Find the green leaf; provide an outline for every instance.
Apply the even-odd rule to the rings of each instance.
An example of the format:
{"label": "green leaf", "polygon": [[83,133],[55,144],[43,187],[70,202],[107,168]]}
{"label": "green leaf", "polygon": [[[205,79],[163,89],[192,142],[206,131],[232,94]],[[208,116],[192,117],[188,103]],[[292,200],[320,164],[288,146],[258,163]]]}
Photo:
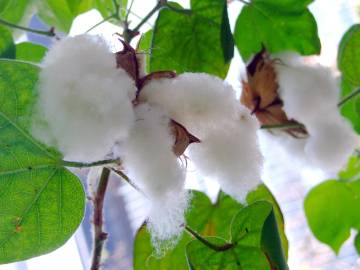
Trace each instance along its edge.
{"label": "green leaf", "polygon": [[221,42],[223,53],[225,63],[226,63],[230,62],[234,55],[234,45],[235,47],[233,36],[231,30],[228,16],[227,3],[225,0],[224,5],[222,18],[221,27]]}
{"label": "green leaf", "polygon": [[344,35],[339,46],[338,59],[338,67],[346,81],[355,86],[360,86],[360,66],[358,63],[360,60],[360,48],[359,50],[360,42],[360,24],[356,24],[351,27]]}
{"label": "green leaf", "polygon": [[47,51],[47,48],[44,47],[40,45],[28,42],[24,42],[16,45],[16,59],[26,61],[34,62],[36,63],[41,62]]}
{"label": "green leaf", "polygon": [[[357,95],[342,105],[340,109],[341,114],[350,121],[355,131],[359,134],[360,134],[360,95]],[[357,87],[353,85],[343,77],[341,81],[341,98],[343,98],[347,96],[357,89],[359,87]]]}
{"label": "green leaf", "polygon": [[[106,18],[116,13],[115,7],[114,4],[114,0],[96,0],[94,4],[96,9],[98,9],[101,14],[104,18]],[[127,0],[115,0],[115,1],[119,3],[119,14],[121,18],[125,18],[126,14],[127,6]]]}
{"label": "green leaf", "polygon": [[8,58],[12,59],[15,58],[15,45],[11,33],[7,28],[0,26],[0,58]]}
{"label": "green leaf", "polygon": [[359,256],[360,254],[360,233],[358,232],[354,240],[354,245]]}
{"label": "green leaf", "polygon": [[221,36],[221,26],[223,19],[224,0],[191,0],[191,11],[182,9],[180,5],[173,3],[169,3],[175,11],[168,9],[161,10],[155,24],[152,43],[152,53],[150,63],[150,71],[165,70],[174,70],[179,73],[188,72],[203,72],[216,75],[222,78],[226,76],[229,66],[224,60]]}
{"label": "green leaf", "polygon": [[269,52],[274,53],[284,51],[294,51],[304,55],[320,54],[321,45],[318,35],[316,22],[313,16],[306,6],[313,1],[305,0],[271,0],[267,1],[261,0],[252,0],[248,5],[244,6],[237,20],[234,33],[235,42],[245,62],[255,53],[259,52],[264,45]]}
{"label": "green leaf", "polygon": [[310,227],[316,238],[320,241],[329,245],[337,254],[339,251],[341,246],[350,235],[350,230],[354,225],[354,219],[358,214],[354,208],[354,205],[357,205],[351,188],[347,183],[334,180],[328,180],[313,188],[306,197],[304,203],[305,213]]}
{"label": "green leaf", "polygon": [[[262,241],[263,229],[266,221],[272,212],[272,206],[269,202],[259,201],[240,210],[238,214],[235,216],[231,225],[231,242],[234,246],[233,247],[221,252],[213,250],[197,240],[190,242],[186,248],[186,253],[191,269],[240,269],[247,270],[260,269],[258,270],[266,269],[271,270],[270,266],[265,255],[262,251]],[[227,242],[223,240],[212,241],[212,239],[208,238],[208,240],[214,244],[224,246]]]}
{"label": "green leaf", "polygon": [[93,0],[39,0],[37,2],[38,16],[46,23],[50,26],[54,27],[58,30],[63,32],[68,33],[72,24],[73,20],[80,14],[87,11],[93,7]]}
{"label": "green leaf", "polygon": [[[206,195],[197,191],[192,191],[192,197],[191,206],[186,216],[186,220],[188,225],[199,233],[206,235],[216,235],[224,238],[228,238],[230,234],[230,224],[233,217],[242,207],[242,206],[230,197],[221,192],[217,202],[214,206]],[[184,233],[181,239],[175,248],[171,250],[162,258],[156,258],[154,255],[154,250],[150,241],[150,235],[144,226],[138,231],[135,239],[134,248],[134,269],[148,269],[165,270],[169,269],[176,270],[183,270],[188,269],[185,254],[185,245],[193,239],[188,234]]]}
{"label": "green leaf", "polygon": [[150,73],[150,67],[149,62],[150,64],[151,46],[153,34],[153,30],[150,30],[148,31],[142,35],[138,45],[137,51],[140,53],[142,53],[146,56],[143,58],[145,59],[145,63],[146,67],[145,68],[147,73]]}
{"label": "green leaf", "polygon": [[16,24],[18,24],[24,21],[24,17],[28,17],[30,18],[32,14],[26,14],[27,12],[30,8],[33,2],[33,0],[1,0],[0,3],[0,18],[9,22]]}
{"label": "green leaf", "polygon": [[360,180],[360,157],[356,155],[352,156],[351,156],[348,162],[347,167],[343,170],[339,172],[339,178],[344,181],[352,181]]}
{"label": "green leaf", "polygon": [[[230,239],[230,225],[233,218],[243,206],[230,197],[221,192],[216,203],[212,204],[207,196],[200,192],[193,191],[193,197],[190,208],[186,217],[187,225],[202,235],[207,236],[215,236],[222,239]],[[154,250],[150,242],[150,235],[143,226],[138,232],[136,236],[134,250],[134,269],[161,269],[167,269],[182,270],[188,269],[186,258],[184,253],[186,245],[193,239],[189,235],[184,233],[180,241],[174,249],[169,251],[164,257],[160,258],[154,257]],[[285,235],[282,214],[269,190],[262,184],[257,190],[248,194],[247,199],[248,203],[252,203],[261,200],[266,200],[272,203],[274,208],[279,230],[283,235],[283,249],[287,254],[287,240]],[[263,246],[267,246],[266,239],[262,239]]]}
{"label": "green leaf", "polygon": [[29,133],[32,123],[32,114],[37,96],[36,84],[38,77],[39,68],[33,65],[21,62],[6,60],[0,60],[0,216],[0,264],[23,260],[50,252],[62,245],[69,239],[81,222],[84,213],[85,195],[79,179],[61,165],[61,155],[54,150],[50,150],[33,138]]}

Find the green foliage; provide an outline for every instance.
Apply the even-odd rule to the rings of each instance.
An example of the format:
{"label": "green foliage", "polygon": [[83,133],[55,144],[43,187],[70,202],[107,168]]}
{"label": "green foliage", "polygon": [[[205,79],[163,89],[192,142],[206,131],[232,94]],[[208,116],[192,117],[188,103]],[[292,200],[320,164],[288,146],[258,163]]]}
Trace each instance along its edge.
{"label": "green foliage", "polygon": [[6,28],[0,26],[0,58],[15,58],[15,45],[12,36],[11,32]]}
{"label": "green foliage", "polygon": [[137,51],[145,55],[144,59],[145,61],[146,72],[149,73],[150,73],[150,65],[148,64],[150,61],[151,49],[151,45],[153,34],[153,30],[150,30],[148,31],[142,35],[140,41],[138,45]]}
{"label": "green foliage", "polygon": [[322,183],[312,189],[308,194],[304,203],[305,213],[310,227],[316,238],[322,242],[328,245],[337,253],[338,253],[342,245],[349,237],[351,228],[360,230],[360,217],[356,206],[360,205],[360,193],[359,160],[358,156],[350,159],[348,168],[339,174],[341,180],[329,180]]}
{"label": "green foliage", "polygon": [[[226,76],[229,66],[224,59],[223,49],[224,41],[221,36],[221,27],[223,20],[224,0],[191,0],[191,10],[184,10],[180,5],[173,3],[169,3],[173,9],[166,8],[161,10],[155,24],[151,48],[152,52],[150,62],[150,71],[165,70],[174,70],[179,73],[188,72],[204,72],[218,76],[222,78]],[[226,57],[229,57],[228,48],[226,48]]]}
{"label": "green foliage", "polygon": [[360,256],[360,233],[357,233],[356,238],[355,236],[354,244],[357,252]]}
{"label": "green foliage", "polygon": [[234,43],[234,39],[231,30],[228,15],[227,4],[225,0],[224,2],[223,13],[222,17],[221,28],[221,42],[224,58],[225,63],[226,63],[230,62],[234,55],[234,48],[235,44]]}
{"label": "green foliage", "polygon": [[43,46],[28,42],[23,42],[16,45],[16,59],[21,60],[33,62],[37,63],[41,61],[45,55],[47,51],[47,48],[43,47]]}
{"label": "green foliage", "polygon": [[1,0],[0,3],[0,18],[9,22],[17,24],[22,22],[23,18],[27,16],[26,12],[28,11],[31,6],[33,2],[33,0]]}
{"label": "green foliage", "polygon": [[[270,216],[274,217],[271,203],[263,201],[259,201],[244,208],[235,216],[231,225],[231,242],[232,246],[223,251],[217,251],[205,245],[198,240],[194,240],[187,245],[186,252],[190,268],[191,269],[242,269],[246,270],[259,269],[272,269],[262,249],[263,243],[263,232]],[[211,243],[225,247],[227,242],[222,239],[216,238],[207,238]],[[289,269],[284,261],[282,267],[276,264],[276,269]],[[270,232],[277,234],[277,231]]]}
{"label": "green foliage", "polygon": [[317,31],[317,25],[313,16],[306,6],[313,1],[305,0],[272,0],[268,1],[258,0],[251,0],[242,10],[237,20],[234,35],[236,44],[243,59],[246,61],[250,58],[252,54],[259,52],[264,44],[268,51],[272,53],[286,51],[294,51],[304,55],[320,54],[321,46]]}
{"label": "green foliage", "polygon": [[[234,217],[243,207],[243,206],[227,195],[220,193],[216,203],[212,204],[207,196],[200,192],[194,191],[190,209],[186,216],[187,225],[202,235],[216,237],[210,239],[217,239],[214,241],[225,241],[231,237],[231,230],[230,225]],[[154,250],[150,241],[150,236],[144,225],[138,232],[136,236],[134,250],[134,269],[170,269],[179,270],[188,269],[188,264],[184,252],[186,245],[193,239],[188,234],[184,233],[176,247],[161,258],[154,257]],[[277,223],[273,223],[270,217],[267,223],[268,229],[271,234],[280,232],[281,238],[277,238],[279,244],[282,238],[282,243],[280,247],[281,251],[287,253],[287,241],[284,232],[284,226],[282,216],[280,210],[268,189],[263,185],[254,191],[247,195],[248,204],[262,200],[266,200],[270,202],[274,208]],[[261,245],[265,252],[269,251],[266,247],[270,244],[268,240],[272,237],[271,235],[269,239],[265,237],[261,239]],[[267,253],[275,265],[279,264],[278,259],[275,254]],[[279,255],[279,250],[275,248],[275,253]],[[199,244],[193,244],[195,249]],[[203,249],[203,243],[198,247]],[[259,253],[256,252],[251,255],[255,256]],[[285,261],[284,253],[282,257]]]}
{"label": "green foliage", "polygon": [[75,18],[80,14],[87,11],[93,7],[93,0],[38,0],[37,3],[38,16],[46,23],[50,26],[54,26],[58,31],[69,32],[72,23]]}
{"label": "green foliage", "polygon": [[360,65],[358,64],[360,60],[360,25],[358,24],[353,26],[347,31],[343,37],[339,47],[338,58],[338,66],[344,78],[352,85],[356,86],[360,86]]}
{"label": "green foliage", "polygon": [[[114,0],[94,0],[94,7],[99,10],[99,11],[104,18],[111,16],[116,13],[116,12],[114,4]],[[128,0],[116,0],[117,3],[118,1],[119,7],[119,15],[121,18],[125,18],[127,5]]]}
{"label": "green foliage", "polygon": [[81,184],[78,179],[61,165],[61,155],[54,150],[48,149],[32,137],[29,132],[32,122],[32,113],[37,96],[36,85],[39,68],[30,64],[7,60],[0,60],[0,161],[0,216],[0,263],[7,263],[34,257],[52,251],[66,242],[71,236],[82,220],[84,208],[84,192]]}
{"label": "green foliage", "polygon": [[[359,134],[360,134],[360,95],[357,95],[342,105],[340,109],[341,114],[350,121],[355,131]],[[358,88],[359,87],[357,87],[353,85],[344,78],[342,78],[341,85],[341,97],[343,98],[348,96],[349,95]]]}

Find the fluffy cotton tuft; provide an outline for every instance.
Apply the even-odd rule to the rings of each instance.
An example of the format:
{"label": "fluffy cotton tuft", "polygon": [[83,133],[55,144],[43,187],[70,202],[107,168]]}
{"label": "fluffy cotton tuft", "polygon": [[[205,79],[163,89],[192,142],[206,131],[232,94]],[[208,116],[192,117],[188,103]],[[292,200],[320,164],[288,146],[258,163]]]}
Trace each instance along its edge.
{"label": "fluffy cotton tuft", "polygon": [[203,138],[200,144],[192,144],[189,148],[189,154],[190,158],[195,164],[200,173],[205,176],[216,179],[224,191],[232,196],[242,203],[246,202],[246,196],[248,192],[254,190],[261,182],[262,157],[259,148],[257,137],[258,123],[255,118],[251,116],[249,111],[245,108],[239,105],[238,121],[227,121],[223,119],[222,124],[218,128]]}
{"label": "fluffy cotton tuft", "polygon": [[231,118],[235,119],[238,102],[235,97],[235,92],[232,87],[225,82],[218,78],[204,73],[184,73],[173,79],[165,79],[155,80],[148,84],[142,89],[140,99],[145,100],[150,104],[160,106],[166,110],[173,119],[182,124],[193,134],[201,137],[205,131],[216,126],[226,118]]}
{"label": "fluffy cotton tuft", "polygon": [[136,120],[130,134],[129,138],[123,145],[119,146],[118,152],[123,162],[124,168],[132,181],[144,194],[149,200],[150,206],[149,221],[149,228],[155,245],[159,241],[173,239],[177,237],[182,230],[182,225],[184,222],[184,213],[187,206],[187,193],[183,190],[185,178],[185,170],[181,166],[172,150],[175,138],[171,134],[169,123],[170,119],[166,115],[163,110],[143,103],[135,108]]}
{"label": "fluffy cotton tuft", "polygon": [[131,102],[135,95],[136,89],[134,83],[124,70],[116,68],[116,62],[105,41],[98,37],[83,35],[70,38],[66,38],[56,43],[47,54],[43,63],[43,68],[40,74],[38,111],[40,118],[47,123],[45,128],[36,122],[33,127],[33,135],[43,141],[59,148],[66,158],[78,161],[93,161],[103,159],[110,151],[115,142],[126,138],[134,120],[134,115]]}
{"label": "fluffy cotton tuft", "polygon": [[337,106],[338,98],[338,84],[331,71],[328,69],[319,65],[304,65],[297,56],[286,55],[286,60],[283,59],[284,64],[276,65],[279,85],[279,93],[284,103],[284,109],[288,116],[304,124],[309,132],[309,136],[304,145],[305,157],[309,160],[311,164],[319,167],[324,170],[335,172],[345,165],[346,161],[356,147],[357,143],[357,137],[354,133],[348,122],[340,116]]}

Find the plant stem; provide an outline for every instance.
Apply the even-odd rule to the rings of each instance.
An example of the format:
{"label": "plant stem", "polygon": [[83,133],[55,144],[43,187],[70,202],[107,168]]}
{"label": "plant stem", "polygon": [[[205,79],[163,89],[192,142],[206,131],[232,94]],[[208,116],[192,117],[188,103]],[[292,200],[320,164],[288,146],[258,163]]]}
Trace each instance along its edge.
{"label": "plant stem", "polygon": [[108,17],[104,19],[87,30],[85,33],[87,33],[94,29],[105,22],[113,18],[117,18],[117,15],[115,14],[113,14]]}
{"label": "plant stem", "polygon": [[93,212],[94,239],[91,269],[92,270],[96,270],[100,269],[101,260],[102,252],[105,240],[107,239],[108,235],[107,233],[103,231],[103,212],[104,200],[106,191],[108,184],[110,174],[110,170],[104,167],[102,171],[96,193],[95,198],[93,198],[94,209]]}
{"label": "plant stem", "polygon": [[338,107],[341,107],[342,106],[354,97],[358,95],[359,93],[360,95],[360,88],[359,88],[355,90],[347,96],[342,99],[338,104]]}
{"label": "plant stem", "polygon": [[98,166],[112,164],[118,164],[121,162],[120,159],[109,159],[105,160],[102,160],[94,162],[88,163],[77,162],[69,161],[65,161],[63,160],[60,165],[67,167],[84,168]]}
{"label": "plant stem", "polygon": [[137,33],[142,26],[142,25],[146,23],[160,8],[164,6],[164,5],[162,1],[158,1],[155,7],[146,15],[136,27],[132,29],[133,32]]}
{"label": "plant stem", "polygon": [[4,20],[2,19],[0,19],[0,24],[2,24],[9,27],[18,29],[23,30],[29,32],[35,33],[41,35],[43,35],[51,37],[55,37],[56,35],[54,31],[54,28],[50,28],[50,30],[46,31],[39,30],[26,27],[20,26]]}
{"label": "plant stem", "polygon": [[304,128],[304,125],[297,123],[293,123],[295,124],[286,124],[270,125],[263,125],[259,128],[262,129],[280,129],[297,128]]}
{"label": "plant stem", "polygon": [[234,247],[234,244],[230,243],[227,243],[221,246],[216,245],[212,243],[211,243],[203,237],[188,226],[186,224],[185,229],[190,235],[191,235],[197,239],[205,245],[211,249],[218,252],[222,252],[230,249]]}

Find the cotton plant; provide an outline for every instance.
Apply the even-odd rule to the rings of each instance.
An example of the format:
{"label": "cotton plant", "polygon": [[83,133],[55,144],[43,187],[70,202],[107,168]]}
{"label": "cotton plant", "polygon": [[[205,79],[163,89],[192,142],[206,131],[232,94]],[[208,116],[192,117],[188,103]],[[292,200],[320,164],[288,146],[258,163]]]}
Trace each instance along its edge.
{"label": "cotton plant", "polygon": [[103,39],[97,36],[80,35],[63,39],[57,42],[44,59],[39,85],[39,102],[37,108],[37,118],[32,127],[33,135],[40,140],[61,150],[65,159],[80,162],[89,162],[110,158],[120,160],[116,170],[121,170],[127,174],[132,184],[138,189],[150,203],[148,225],[154,244],[169,240],[175,244],[182,231],[185,223],[184,217],[191,195],[184,187],[187,170],[186,164],[179,159],[191,144],[187,154],[202,175],[217,180],[225,192],[231,195],[241,203],[245,202],[246,194],[261,184],[261,171],[262,157],[258,146],[257,131],[259,127],[256,119],[236,98],[235,92],[231,86],[219,78],[203,73],[185,73],[178,75],[173,72],[156,72],[149,74],[143,74],[143,61],[132,47],[123,41],[124,50],[113,54]]}

